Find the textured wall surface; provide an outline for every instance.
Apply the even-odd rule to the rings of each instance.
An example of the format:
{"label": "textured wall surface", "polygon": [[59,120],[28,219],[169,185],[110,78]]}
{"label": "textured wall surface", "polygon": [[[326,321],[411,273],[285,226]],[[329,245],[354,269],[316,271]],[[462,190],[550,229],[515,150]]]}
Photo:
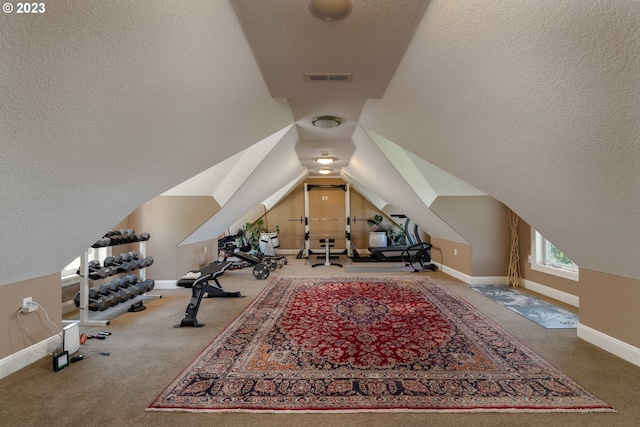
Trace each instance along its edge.
{"label": "textured wall surface", "polygon": [[0,19],[0,140],[0,201],[0,234],[7,243],[0,246],[0,262],[0,284],[58,271],[139,205],[291,123],[291,114],[286,101],[271,99],[230,5],[225,2],[163,2],[149,1],[123,2],[106,0],[98,2],[59,1],[48,3],[46,14],[34,15],[1,14]]}
{"label": "textured wall surface", "polygon": [[423,20],[382,100],[369,100],[360,118],[362,124],[504,203],[571,257],[579,266],[634,278],[640,277],[640,169],[640,1],[476,1],[436,0],[431,2]]}

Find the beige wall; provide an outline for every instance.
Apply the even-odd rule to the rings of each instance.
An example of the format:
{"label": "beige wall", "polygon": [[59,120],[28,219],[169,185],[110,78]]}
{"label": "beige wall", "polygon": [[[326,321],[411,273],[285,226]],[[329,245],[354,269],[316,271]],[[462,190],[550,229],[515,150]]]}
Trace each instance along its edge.
{"label": "beige wall", "polygon": [[432,238],[431,243],[433,246],[431,253],[432,261],[441,263],[446,266],[467,275],[472,276],[473,274],[472,251],[472,245],[467,243],[453,242],[442,239]]}
{"label": "beige wall", "polygon": [[201,242],[201,249],[195,249],[191,245],[180,249],[180,270],[177,269],[178,265],[177,245],[219,210],[220,206],[211,196],[159,196],[142,205],[128,217],[129,227],[135,229],[138,233],[149,232],[152,238],[146,243],[146,254],[154,258],[154,264],[147,269],[146,277],[157,280],[175,280],[182,276],[187,270],[200,267],[208,259],[217,259],[217,242],[215,248],[210,241],[211,251],[207,253],[210,257],[203,257],[205,242]]}
{"label": "beige wall", "polygon": [[196,270],[206,266],[213,262],[218,260],[217,245],[217,239],[213,239],[207,241],[176,247],[176,280],[183,276],[186,272]]}
{"label": "beige wall", "polygon": [[521,276],[525,279],[579,297],[579,312],[581,324],[636,347],[640,348],[640,330],[636,327],[640,322],[640,281],[606,273],[580,268],[579,281],[566,279],[536,271],[531,269],[528,258],[531,254],[531,227],[525,222],[520,219],[519,234],[521,266]]}
{"label": "beige wall", "polygon": [[26,315],[17,314],[22,305],[23,298],[30,297],[47,311],[49,318],[61,329],[61,289],[60,272],[49,275],[0,286],[0,313],[2,313],[0,320],[0,359],[27,348],[56,334],[56,328],[48,322],[44,311],[40,309]]}
{"label": "beige wall", "polygon": [[580,323],[636,347],[640,348],[640,310],[640,281],[623,277],[585,269],[580,269]]}
{"label": "beige wall", "polygon": [[467,273],[474,276],[506,276],[508,269],[510,241],[510,233],[508,211],[505,205],[489,196],[438,196],[429,208],[444,220],[471,244],[471,253],[472,273]]}
{"label": "beige wall", "polygon": [[[304,222],[288,220],[305,217],[304,202],[304,184],[301,184],[275,206],[263,217],[270,230],[274,230],[277,224],[280,230],[279,237],[279,242],[281,249],[299,250],[304,248]],[[366,222],[366,218],[371,218],[377,213],[386,216],[351,187],[350,192],[350,201],[351,219],[358,218],[355,222],[351,222],[351,237],[352,245],[360,251],[368,247],[368,238],[371,228]],[[340,189],[314,189],[309,192],[310,218],[344,218],[344,191]],[[336,248],[345,248],[345,221],[314,221],[310,223],[310,234],[327,234],[336,235]],[[305,183],[316,185],[342,185],[346,184],[342,179],[317,179],[309,178]],[[319,237],[312,237],[311,248],[319,248]],[[391,225],[394,221],[385,217],[382,225]],[[326,196],[329,200],[323,201],[321,196]],[[331,202],[338,201],[338,208]]]}

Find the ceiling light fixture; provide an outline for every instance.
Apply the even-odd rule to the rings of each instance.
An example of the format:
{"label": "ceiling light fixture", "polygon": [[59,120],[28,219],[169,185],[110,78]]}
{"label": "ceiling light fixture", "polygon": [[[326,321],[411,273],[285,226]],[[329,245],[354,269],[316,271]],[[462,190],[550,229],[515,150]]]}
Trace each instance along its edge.
{"label": "ceiling light fixture", "polygon": [[316,118],[311,122],[316,127],[327,129],[338,127],[341,123],[340,119],[332,116],[321,116]]}
{"label": "ceiling light fixture", "polygon": [[317,18],[327,21],[334,21],[341,20],[350,15],[352,8],[351,2],[348,0],[312,0],[309,5],[310,13]]}
{"label": "ceiling light fixture", "polygon": [[335,160],[334,158],[330,157],[323,156],[316,159],[316,163],[317,162],[321,164],[326,165],[333,163]]}
{"label": "ceiling light fixture", "polygon": [[319,169],[319,173],[324,175],[329,174],[334,170],[327,168],[321,168],[323,169]]}

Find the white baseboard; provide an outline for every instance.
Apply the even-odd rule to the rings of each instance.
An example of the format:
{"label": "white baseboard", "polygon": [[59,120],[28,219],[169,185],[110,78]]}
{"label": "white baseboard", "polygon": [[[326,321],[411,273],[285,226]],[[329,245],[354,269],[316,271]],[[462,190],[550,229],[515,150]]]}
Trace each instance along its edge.
{"label": "white baseboard", "polygon": [[29,347],[8,356],[0,360],[0,378],[3,378],[43,358],[51,355],[61,344],[61,340],[59,335],[55,335]]}
{"label": "white baseboard", "polygon": [[521,279],[522,286],[527,289],[540,294],[557,300],[575,307],[579,307],[579,297],[559,290],[524,279]]}
{"label": "white baseboard", "polygon": [[582,324],[578,324],[577,329],[577,336],[582,339],[635,365],[640,367],[640,349],[603,333]]}
{"label": "white baseboard", "polygon": [[66,302],[62,303],[62,315],[67,314],[76,310],[77,310],[77,307],[75,306],[75,302],[72,300],[68,301],[64,301]]}
{"label": "white baseboard", "polygon": [[488,284],[505,284],[507,279],[505,276],[471,276],[456,270],[440,263],[432,261],[439,269],[441,271],[462,281],[467,284],[479,285]]}

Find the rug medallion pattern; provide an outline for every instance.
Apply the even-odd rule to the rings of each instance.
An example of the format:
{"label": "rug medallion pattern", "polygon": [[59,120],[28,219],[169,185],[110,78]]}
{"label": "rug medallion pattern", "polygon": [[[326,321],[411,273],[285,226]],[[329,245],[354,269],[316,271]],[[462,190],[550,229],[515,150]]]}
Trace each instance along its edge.
{"label": "rug medallion pattern", "polygon": [[612,411],[610,407],[554,368],[466,302],[430,278],[411,276],[389,278],[336,278],[276,277],[249,307],[212,342],[149,406],[149,410],[220,411],[373,411],[377,410],[456,411]]}

